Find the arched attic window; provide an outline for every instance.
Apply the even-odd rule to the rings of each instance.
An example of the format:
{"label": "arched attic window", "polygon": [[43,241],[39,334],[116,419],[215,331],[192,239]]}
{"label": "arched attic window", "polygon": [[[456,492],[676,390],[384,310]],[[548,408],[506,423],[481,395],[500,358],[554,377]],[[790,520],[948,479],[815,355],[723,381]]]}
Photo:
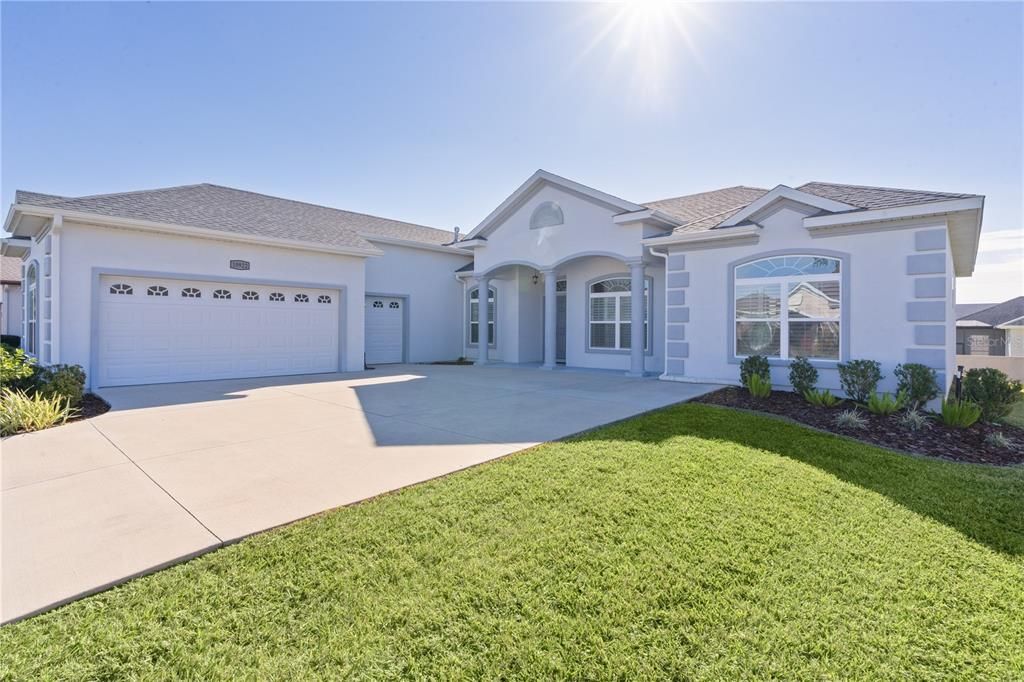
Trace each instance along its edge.
{"label": "arched attic window", "polygon": [[550,201],[545,201],[536,207],[531,215],[530,224],[530,229],[536,229],[564,224],[564,216],[561,208],[556,202]]}

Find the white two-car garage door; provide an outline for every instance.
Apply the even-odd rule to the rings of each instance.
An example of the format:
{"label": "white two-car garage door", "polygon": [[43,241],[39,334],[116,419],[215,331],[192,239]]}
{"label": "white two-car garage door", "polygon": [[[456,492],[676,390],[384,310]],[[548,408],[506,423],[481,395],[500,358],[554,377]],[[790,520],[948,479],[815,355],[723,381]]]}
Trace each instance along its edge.
{"label": "white two-car garage door", "polygon": [[366,299],[365,320],[365,357],[368,365],[404,362],[404,314],[405,300],[401,298],[373,296],[368,295]]}
{"label": "white two-car garage door", "polygon": [[272,286],[209,281],[103,276],[100,280],[97,386],[108,386],[329,372],[339,370],[339,314],[340,298],[338,290]]}

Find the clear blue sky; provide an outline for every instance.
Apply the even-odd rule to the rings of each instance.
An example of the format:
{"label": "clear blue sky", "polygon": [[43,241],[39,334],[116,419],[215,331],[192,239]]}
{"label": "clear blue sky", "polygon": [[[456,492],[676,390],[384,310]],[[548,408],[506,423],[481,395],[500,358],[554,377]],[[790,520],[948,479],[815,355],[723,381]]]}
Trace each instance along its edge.
{"label": "clear blue sky", "polygon": [[1021,261],[1023,62],[1021,4],[722,4],[681,6],[669,17],[588,4],[247,4],[138,3],[8,4],[2,5],[2,201],[8,206],[17,187],[74,196],[207,181],[442,227],[472,227],[539,166],[637,202],[737,184],[769,186],[819,180],[987,194],[985,228],[988,233],[975,282],[961,283],[961,300],[997,300],[1024,292]]}

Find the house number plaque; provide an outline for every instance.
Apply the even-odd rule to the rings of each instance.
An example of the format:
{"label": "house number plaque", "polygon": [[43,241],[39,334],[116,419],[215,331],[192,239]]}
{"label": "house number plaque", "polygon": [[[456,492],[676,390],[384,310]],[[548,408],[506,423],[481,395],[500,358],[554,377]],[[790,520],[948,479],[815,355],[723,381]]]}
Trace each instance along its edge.
{"label": "house number plaque", "polygon": [[245,271],[250,270],[250,262],[245,260],[229,260],[229,268],[236,270],[241,270]]}

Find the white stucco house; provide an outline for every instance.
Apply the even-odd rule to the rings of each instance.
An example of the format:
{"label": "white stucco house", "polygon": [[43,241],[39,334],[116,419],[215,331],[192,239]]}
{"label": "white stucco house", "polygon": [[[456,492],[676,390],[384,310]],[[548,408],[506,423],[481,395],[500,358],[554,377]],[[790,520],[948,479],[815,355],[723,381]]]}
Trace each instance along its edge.
{"label": "white stucco house", "polygon": [[24,346],[44,363],[78,363],[87,369],[91,387],[239,377],[360,370],[367,364],[444,361],[462,357],[554,369],[564,366],[606,369],[676,381],[737,383],[741,357],[757,353],[771,358],[774,384],[785,386],[788,361],[799,354],[819,365],[823,386],[839,389],[836,364],[853,357],[879,360],[887,376],[882,388],[892,389],[894,365],[912,360],[934,367],[948,380],[955,364],[954,277],[973,273],[984,206],[983,196],[814,182],[766,189],[740,186],[638,204],[542,170],[535,173],[466,235],[208,184],[87,197],[64,197],[19,191],[6,219],[4,254],[21,257],[25,297]]}
{"label": "white stucco house", "polygon": [[21,262],[14,257],[0,256],[0,334],[20,336],[22,332],[22,315],[23,297],[21,287]]}

